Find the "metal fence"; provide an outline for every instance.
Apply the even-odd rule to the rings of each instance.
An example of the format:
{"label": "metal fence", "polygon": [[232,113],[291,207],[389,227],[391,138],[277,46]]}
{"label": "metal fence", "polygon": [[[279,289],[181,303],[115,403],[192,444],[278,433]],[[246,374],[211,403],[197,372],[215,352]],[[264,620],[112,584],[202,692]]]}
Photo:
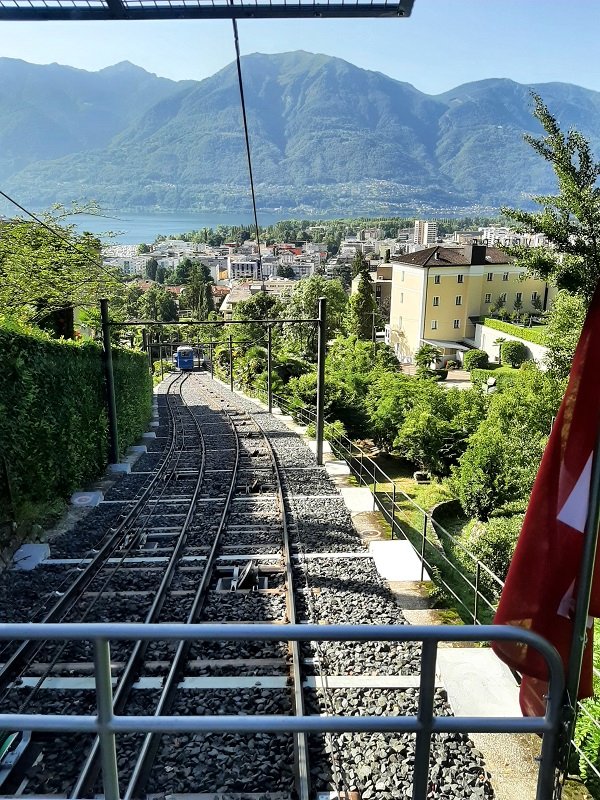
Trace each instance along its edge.
{"label": "metal fence", "polygon": [[[400,732],[416,735],[412,800],[425,800],[430,793],[429,768],[432,735],[448,733],[537,733],[543,736],[540,756],[536,800],[551,800],[554,782],[554,764],[561,713],[563,674],[560,658],[552,646],[532,632],[506,626],[287,625],[247,624],[169,624],[83,623],[31,624],[4,624],[0,629],[0,640],[27,640],[90,641],[94,646],[97,714],[91,715],[0,713],[0,731],[73,732],[96,734],[100,740],[104,800],[119,800],[119,776],[116,748],[116,733],[197,733],[220,732],[247,733]],[[113,709],[113,679],[111,675],[110,641],[147,641],[354,641],[422,642],[418,705],[415,713],[410,716],[271,715],[219,715],[203,716],[115,715]],[[543,656],[548,667],[549,681],[548,702],[545,717],[454,717],[435,714],[436,657],[438,642],[480,642],[489,640],[521,642],[533,647]]]}
{"label": "metal fence", "polygon": [[[490,622],[504,582],[483,562],[426,510],[422,508],[403,491],[396,486],[395,482],[358,444],[336,430],[335,425],[328,425],[325,436],[335,454],[346,461],[358,483],[371,489],[376,506],[390,526],[392,538],[408,539],[418,554],[421,562],[421,580],[426,569],[461,611],[462,618],[476,624],[485,624]],[[273,400],[281,410],[291,415],[303,425],[315,424],[315,412],[311,409],[294,405],[281,396],[274,396]]]}

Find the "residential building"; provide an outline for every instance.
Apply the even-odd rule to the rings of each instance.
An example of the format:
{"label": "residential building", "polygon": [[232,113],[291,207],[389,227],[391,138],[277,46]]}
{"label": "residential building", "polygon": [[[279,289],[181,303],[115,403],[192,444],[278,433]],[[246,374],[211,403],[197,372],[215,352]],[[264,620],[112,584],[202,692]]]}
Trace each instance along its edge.
{"label": "residential building", "polygon": [[424,245],[434,244],[437,242],[438,234],[438,224],[436,221],[428,220],[415,220],[414,227],[413,241],[415,244]]}
{"label": "residential building", "polygon": [[500,299],[508,310],[512,312],[516,300],[521,302],[523,311],[532,313],[534,298],[540,298],[545,309],[548,301],[549,288],[545,282],[525,275],[504,252],[497,248],[480,245],[466,245],[462,247],[449,248],[437,246],[393,259],[390,320],[385,339],[393,347],[399,359],[410,361],[423,342],[429,342],[441,348],[445,356],[460,359],[460,353],[474,346],[475,322],[489,311]]}

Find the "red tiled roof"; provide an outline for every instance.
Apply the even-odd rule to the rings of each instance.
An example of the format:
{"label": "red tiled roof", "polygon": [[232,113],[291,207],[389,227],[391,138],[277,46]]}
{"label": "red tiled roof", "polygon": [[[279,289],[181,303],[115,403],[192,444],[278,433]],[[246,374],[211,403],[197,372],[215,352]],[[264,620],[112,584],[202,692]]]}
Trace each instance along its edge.
{"label": "red tiled roof", "polygon": [[[392,263],[400,263],[415,266],[466,266],[471,264],[471,260],[466,256],[464,247],[450,248],[435,246],[410,254],[392,258]],[[486,247],[485,264],[511,264],[511,258],[499,248],[493,247]],[[438,257],[434,258],[437,251]]]}

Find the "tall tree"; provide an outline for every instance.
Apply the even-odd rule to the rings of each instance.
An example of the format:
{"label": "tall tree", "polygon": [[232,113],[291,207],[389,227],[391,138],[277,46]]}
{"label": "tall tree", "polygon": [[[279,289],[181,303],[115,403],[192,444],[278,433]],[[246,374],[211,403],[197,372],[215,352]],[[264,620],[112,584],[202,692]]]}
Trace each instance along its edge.
{"label": "tall tree", "polygon": [[[342,331],[344,315],[347,303],[347,295],[339,279],[329,280],[319,275],[314,275],[298,281],[285,305],[284,313],[287,318],[314,319],[318,316],[318,301],[319,297],[325,297],[327,302],[327,336],[329,340]],[[303,349],[311,356],[315,356],[317,341],[315,324],[291,324],[286,326],[285,336],[291,346],[297,349]]]}
{"label": "tall tree", "polygon": [[102,265],[100,242],[90,234],[78,235],[73,225],[60,225],[60,215],[44,214],[43,219],[47,227],[34,222],[16,218],[0,222],[0,313],[32,323],[50,312],[74,305],[80,307],[95,307],[100,297],[110,297],[120,288],[121,282],[114,271]]}
{"label": "tall tree", "polygon": [[517,263],[533,275],[553,283],[559,288],[581,296],[588,305],[600,278],[600,188],[597,181],[600,176],[600,163],[595,161],[589,143],[579,131],[562,132],[557,121],[537,94],[532,93],[535,114],[546,134],[539,138],[526,134],[524,138],[542,158],[552,166],[558,182],[558,194],[549,196],[539,196],[532,198],[542,210],[532,212],[503,208],[503,214],[518,225],[519,230],[533,234],[544,234],[552,247],[543,246],[531,248],[521,246],[508,248],[508,252],[516,257]]}
{"label": "tall tree", "polygon": [[151,258],[146,262],[145,272],[148,279],[152,280],[156,280],[157,273],[158,267],[158,262],[155,258]]}
{"label": "tall tree", "polygon": [[361,270],[357,291],[351,295],[348,304],[347,324],[348,332],[355,335],[360,339],[371,340],[373,329],[377,322],[377,307],[373,290],[373,282],[366,267]]}

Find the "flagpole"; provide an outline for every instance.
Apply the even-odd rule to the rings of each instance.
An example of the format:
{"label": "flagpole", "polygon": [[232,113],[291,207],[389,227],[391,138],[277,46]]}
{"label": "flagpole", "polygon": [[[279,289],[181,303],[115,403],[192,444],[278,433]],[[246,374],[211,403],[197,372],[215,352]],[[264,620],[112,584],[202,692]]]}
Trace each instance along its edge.
{"label": "flagpole", "polygon": [[584,534],[584,546],[582,556],[573,627],[573,635],[566,678],[565,695],[565,707],[570,713],[565,732],[568,736],[567,743],[569,752],[576,718],[577,696],[587,635],[587,624],[591,597],[600,523],[600,429],[599,427],[594,450],[590,483],[588,508]]}

